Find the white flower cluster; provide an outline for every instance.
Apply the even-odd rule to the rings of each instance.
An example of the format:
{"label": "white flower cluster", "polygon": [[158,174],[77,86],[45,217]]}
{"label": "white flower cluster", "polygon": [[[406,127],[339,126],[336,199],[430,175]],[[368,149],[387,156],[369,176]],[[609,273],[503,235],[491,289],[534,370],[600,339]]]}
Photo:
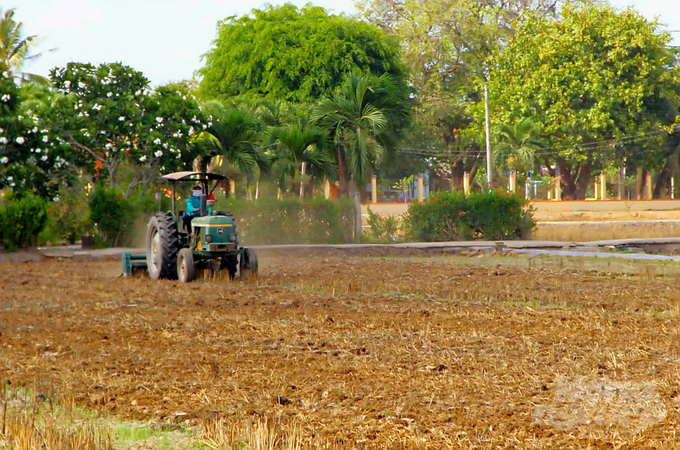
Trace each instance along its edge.
{"label": "white flower cluster", "polygon": [[4,157],[0,158],[0,163],[5,164],[7,164],[9,162],[9,158],[6,156],[2,156]]}
{"label": "white flower cluster", "polygon": [[8,94],[4,94],[0,99],[1,100],[4,102],[9,102],[9,101],[11,98],[12,97]]}

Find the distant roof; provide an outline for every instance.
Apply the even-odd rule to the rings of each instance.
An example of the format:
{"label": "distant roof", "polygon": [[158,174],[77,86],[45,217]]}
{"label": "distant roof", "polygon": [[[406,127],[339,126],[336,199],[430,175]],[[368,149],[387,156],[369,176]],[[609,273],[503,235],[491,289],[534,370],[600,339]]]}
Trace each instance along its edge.
{"label": "distant roof", "polygon": [[215,180],[221,180],[229,178],[222,175],[211,173],[207,173],[187,171],[177,172],[169,174],[163,175],[162,178],[167,181],[192,181]]}

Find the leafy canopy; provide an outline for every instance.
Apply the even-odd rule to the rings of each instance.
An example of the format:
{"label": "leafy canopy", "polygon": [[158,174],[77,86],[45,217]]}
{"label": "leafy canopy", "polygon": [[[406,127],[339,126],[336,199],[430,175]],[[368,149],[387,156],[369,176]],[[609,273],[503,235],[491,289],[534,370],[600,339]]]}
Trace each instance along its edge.
{"label": "leafy canopy", "polygon": [[149,89],[147,80],[142,73],[120,63],[94,65],[70,62],[66,67],[53,69],[51,76],[55,92],[39,113],[42,123],[56,134],[71,171],[85,177],[93,186],[95,179],[102,181],[106,179],[111,187],[119,186],[119,170],[124,165],[135,167],[135,176],[127,188],[127,197],[137,185],[147,186],[158,174],[158,170],[165,171],[180,170],[190,166],[195,156],[191,144],[194,135],[208,128],[195,100],[171,88],[162,86],[154,90]]}
{"label": "leafy canopy", "polygon": [[386,34],[377,27],[356,19],[344,16],[329,15],[323,8],[308,5],[299,9],[290,3],[279,7],[267,5],[263,10],[253,9],[249,15],[238,18],[234,15],[218,23],[218,35],[214,42],[214,47],[203,56],[207,65],[198,71],[202,78],[199,92],[206,98],[223,98],[241,95],[274,99],[283,99],[298,102],[312,102],[340,85],[345,75],[355,70],[376,75],[390,74],[403,92],[408,91],[405,71],[400,59],[400,46],[395,36]]}
{"label": "leafy canopy", "polygon": [[[554,146],[566,146],[627,136],[659,129],[667,117],[669,103],[677,104],[680,73],[677,67],[672,67],[673,55],[667,46],[670,41],[668,33],[659,31],[657,23],[648,21],[631,9],[618,13],[610,7],[601,6],[582,8],[566,6],[560,19],[537,17],[530,19],[499,56],[490,78],[490,88],[496,121],[510,124],[530,117],[539,130],[539,134]],[[590,157],[593,150],[578,151],[569,149],[556,152],[558,157]]]}
{"label": "leafy canopy", "polygon": [[66,161],[58,151],[53,151],[56,134],[41,124],[36,114],[25,106],[25,102],[21,99],[26,90],[19,89],[11,78],[0,77],[0,189],[9,188],[18,193],[32,191],[44,197],[51,197],[57,194],[58,185],[55,181],[63,171]]}

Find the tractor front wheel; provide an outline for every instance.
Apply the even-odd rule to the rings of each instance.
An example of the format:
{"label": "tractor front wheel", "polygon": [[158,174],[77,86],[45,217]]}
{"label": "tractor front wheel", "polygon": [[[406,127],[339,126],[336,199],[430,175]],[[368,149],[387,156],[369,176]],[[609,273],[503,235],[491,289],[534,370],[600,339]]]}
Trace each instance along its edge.
{"label": "tractor front wheel", "polygon": [[146,243],[147,265],[150,278],[156,280],[162,278],[173,279],[177,278],[177,256],[179,249],[178,231],[172,213],[157,212],[150,220],[147,229]]}
{"label": "tractor front wheel", "polygon": [[177,262],[177,269],[178,279],[182,282],[190,282],[194,279],[195,275],[195,266],[193,256],[191,249],[185,248],[180,250],[178,255]]}
{"label": "tractor front wheel", "polygon": [[254,250],[249,248],[245,248],[241,254],[239,271],[240,271],[240,281],[253,281],[257,279],[258,273],[258,261],[257,256]]}

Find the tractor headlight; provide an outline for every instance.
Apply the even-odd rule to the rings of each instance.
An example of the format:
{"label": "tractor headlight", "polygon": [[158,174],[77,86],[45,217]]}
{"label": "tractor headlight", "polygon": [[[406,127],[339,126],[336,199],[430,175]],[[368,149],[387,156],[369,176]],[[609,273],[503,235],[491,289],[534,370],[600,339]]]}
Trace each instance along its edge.
{"label": "tractor headlight", "polygon": [[208,234],[206,234],[205,237],[205,241],[209,243],[212,242],[212,235]]}
{"label": "tractor headlight", "polygon": [[231,242],[235,242],[237,240],[237,236],[235,233],[230,235],[230,240]]}

